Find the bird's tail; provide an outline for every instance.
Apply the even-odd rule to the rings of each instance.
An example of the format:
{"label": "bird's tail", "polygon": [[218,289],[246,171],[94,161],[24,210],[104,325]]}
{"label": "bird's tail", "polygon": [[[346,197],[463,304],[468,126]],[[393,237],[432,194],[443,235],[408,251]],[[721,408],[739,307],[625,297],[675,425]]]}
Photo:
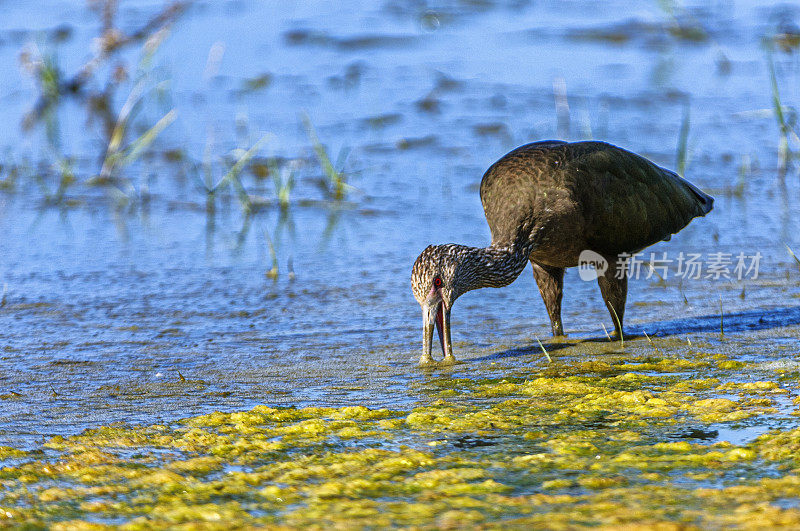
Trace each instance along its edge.
{"label": "bird's tail", "polygon": [[705,193],[691,183],[684,179],[681,179],[686,187],[695,195],[697,199],[702,212],[700,215],[704,216],[710,212],[713,208],[714,198]]}

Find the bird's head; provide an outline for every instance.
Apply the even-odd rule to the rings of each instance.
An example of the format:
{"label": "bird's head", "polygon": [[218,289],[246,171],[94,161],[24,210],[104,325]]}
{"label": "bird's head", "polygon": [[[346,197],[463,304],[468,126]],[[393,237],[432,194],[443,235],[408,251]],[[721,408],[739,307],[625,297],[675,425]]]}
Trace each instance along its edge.
{"label": "bird's head", "polygon": [[450,336],[450,314],[453,303],[464,292],[459,273],[461,263],[465,255],[465,247],[453,244],[428,246],[420,255],[413,266],[411,278],[412,288],[415,297],[422,309],[423,317],[423,353],[419,363],[426,364],[433,362],[431,352],[434,326],[436,327],[446,362],[454,361]]}

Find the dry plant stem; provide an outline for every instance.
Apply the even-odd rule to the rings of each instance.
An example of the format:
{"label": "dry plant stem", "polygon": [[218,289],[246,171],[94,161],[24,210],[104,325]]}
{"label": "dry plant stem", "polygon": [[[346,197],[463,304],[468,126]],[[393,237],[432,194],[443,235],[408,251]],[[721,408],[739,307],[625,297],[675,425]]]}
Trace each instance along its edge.
{"label": "dry plant stem", "polygon": [[601,322],[601,325],[609,341],[613,341],[604,323]]}
{"label": "dry plant stem", "polygon": [[650,344],[656,351],[660,353],[660,351],[656,346],[650,337],[646,332],[647,331],[643,331],[644,334]]}

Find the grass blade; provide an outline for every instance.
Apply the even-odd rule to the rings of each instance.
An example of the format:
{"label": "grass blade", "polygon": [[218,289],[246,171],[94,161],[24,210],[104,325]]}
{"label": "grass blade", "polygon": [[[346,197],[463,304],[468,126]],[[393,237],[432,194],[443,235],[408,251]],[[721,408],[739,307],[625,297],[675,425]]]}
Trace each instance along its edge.
{"label": "grass blade", "polygon": [[773,110],[775,116],[778,124],[780,133],[778,170],[780,175],[784,175],[788,166],[789,156],[788,138],[790,129],[783,111],[783,107],[781,103],[780,94],[772,55],[768,53],[768,67],[772,94]]}
{"label": "grass blade", "polygon": [[690,127],[690,105],[687,100],[684,110],[678,141],[676,157],[676,170],[679,176],[684,176],[688,160],[688,139]]}
{"label": "grass blade", "polygon": [[126,150],[127,152],[123,157],[118,165],[120,167],[128,165],[140,155],[142,151],[148,147],[162,131],[171,124],[177,118],[177,111],[174,108],[165,115],[153,126],[141,136],[131,143],[130,147]]}
{"label": "grass blade", "polygon": [[800,260],[788,244],[785,244],[790,254],[798,264],[800,267]]}
{"label": "grass blade", "polygon": [[610,342],[613,341],[604,323],[601,322],[601,325],[607,337]]}
{"label": "grass blade", "polygon": [[[320,142],[312,123],[308,115],[304,113],[301,117],[308,136],[313,146],[314,151],[325,176],[327,177],[327,192],[329,196],[336,200],[343,200],[347,191],[351,188],[345,181],[345,173],[336,170],[325,148]],[[344,153],[344,159],[349,151],[344,150],[340,155],[340,161],[342,158],[342,153]]]}
{"label": "grass blade", "polygon": [[540,348],[547,359],[549,363],[553,362],[549,354],[537,336],[536,339],[540,347]]}
{"label": "grass blade", "polygon": [[659,349],[657,348],[655,344],[650,337],[646,332],[647,331],[643,331],[644,334],[650,344],[655,350],[656,352],[660,353]]}
{"label": "grass blade", "polygon": [[621,342],[621,348],[624,348],[624,337],[621,322],[614,307],[607,301],[608,308],[609,307],[613,313],[615,320],[615,327],[619,329],[619,333],[620,337],[619,338]]}
{"label": "grass blade", "polygon": [[249,213],[252,208],[252,203],[249,195],[242,184],[239,176],[245,167],[255,155],[266,141],[272,138],[272,134],[266,134],[259,139],[255,144],[244,153],[240,157],[228,171],[216,187],[217,188],[228,182],[233,186],[244,209]]}
{"label": "grass blade", "polygon": [[274,281],[277,280],[279,274],[277,254],[273,242],[268,233],[264,230],[264,236],[267,243],[269,252],[271,257],[272,265],[271,269],[266,273],[266,276]]}

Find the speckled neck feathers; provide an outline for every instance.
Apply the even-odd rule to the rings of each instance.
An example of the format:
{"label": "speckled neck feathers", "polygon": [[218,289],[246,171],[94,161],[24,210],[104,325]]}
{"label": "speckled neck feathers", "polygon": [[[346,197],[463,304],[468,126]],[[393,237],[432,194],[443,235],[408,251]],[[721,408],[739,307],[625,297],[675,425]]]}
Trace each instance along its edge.
{"label": "speckled neck feathers", "polygon": [[522,245],[517,245],[510,247],[495,247],[477,248],[460,246],[462,258],[455,272],[455,284],[459,289],[460,293],[485,287],[493,287],[498,288],[508,285],[518,277],[527,264],[530,249]]}
{"label": "speckled neck feathers", "polygon": [[451,291],[450,303],[465,292],[485,287],[503,287],[513,282],[527,265],[532,246],[529,241],[520,239],[518,244],[511,246],[491,246],[484,248],[471,247],[457,244],[447,244],[430,246],[419,256],[412,272],[412,284],[416,293],[423,295],[431,284],[434,277],[440,276]]}

